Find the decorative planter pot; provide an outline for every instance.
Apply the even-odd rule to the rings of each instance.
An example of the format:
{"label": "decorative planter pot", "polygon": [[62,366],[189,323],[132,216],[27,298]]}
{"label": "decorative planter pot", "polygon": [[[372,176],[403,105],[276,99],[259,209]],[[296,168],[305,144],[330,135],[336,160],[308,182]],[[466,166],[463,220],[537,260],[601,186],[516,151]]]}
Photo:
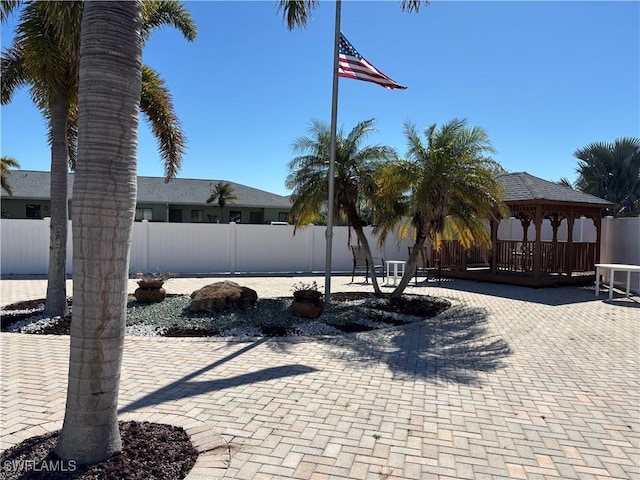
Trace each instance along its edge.
{"label": "decorative planter pot", "polygon": [[134,295],[137,301],[141,303],[158,303],[163,301],[166,296],[166,290],[162,287],[164,282],[159,280],[157,281],[138,281],[139,288],[135,289]]}
{"label": "decorative planter pot", "polygon": [[306,292],[294,292],[294,299],[292,303],[292,310],[294,314],[299,317],[310,318],[316,318],[322,314],[324,307],[324,303],[322,300],[322,293],[314,291],[310,293]]}

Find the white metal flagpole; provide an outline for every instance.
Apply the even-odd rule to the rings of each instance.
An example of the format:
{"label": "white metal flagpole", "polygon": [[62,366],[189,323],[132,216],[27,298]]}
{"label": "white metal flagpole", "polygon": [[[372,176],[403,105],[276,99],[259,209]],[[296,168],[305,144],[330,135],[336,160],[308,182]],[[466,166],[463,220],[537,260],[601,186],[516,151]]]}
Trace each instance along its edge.
{"label": "white metal flagpole", "polygon": [[330,159],[328,177],[328,210],[326,236],[326,254],[325,277],[325,304],[329,305],[331,294],[332,245],[333,235],[334,211],[334,184],[336,149],[337,114],[338,98],[338,78],[340,31],[341,7],[341,0],[336,0],[334,51],[333,74],[332,107],[331,116]]}

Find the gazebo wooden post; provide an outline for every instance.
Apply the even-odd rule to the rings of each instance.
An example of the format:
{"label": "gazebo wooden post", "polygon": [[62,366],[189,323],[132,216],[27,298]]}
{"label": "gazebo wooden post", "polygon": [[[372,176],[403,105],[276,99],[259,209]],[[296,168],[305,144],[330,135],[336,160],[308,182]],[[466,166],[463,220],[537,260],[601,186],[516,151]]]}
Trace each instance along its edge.
{"label": "gazebo wooden post", "polygon": [[551,272],[561,274],[559,260],[560,256],[558,250],[559,250],[558,241],[558,230],[563,218],[560,213],[555,212],[550,217],[550,221],[552,228],[552,253],[553,257],[550,263],[552,271]]}
{"label": "gazebo wooden post", "polygon": [[536,233],[534,245],[533,276],[535,280],[539,280],[541,269],[542,254],[541,241],[542,215],[542,208],[536,204],[534,220],[534,224],[536,229]]}
{"label": "gazebo wooden post", "polygon": [[519,216],[523,230],[523,235],[520,259],[521,259],[520,264],[521,270],[524,272],[528,271],[528,263],[527,252],[529,251],[528,244],[528,229],[531,222],[531,218],[525,212],[521,212]]}
{"label": "gazebo wooden post", "polygon": [[491,234],[491,242],[492,246],[491,251],[491,266],[490,266],[492,274],[497,274],[497,268],[498,246],[498,229],[500,221],[500,218],[490,220]]}
{"label": "gazebo wooden post", "polygon": [[573,208],[571,208],[567,216],[567,256],[565,260],[565,269],[567,277],[571,278],[574,266],[574,252],[573,237],[573,233],[575,218],[575,214]]}
{"label": "gazebo wooden post", "polygon": [[602,232],[602,220],[601,216],[596,214],[592,217],[596,230],[596,240],[595,263],[600,263],[600,255]]}
{"label": "gazebo wooden post", "polygon": [[461,257],[461,261],[460,261],[462,269],[462,271],[466,271],[467,269],[467,253],[469,250],[464,248],[461,243],[456,243],[455,246]]}

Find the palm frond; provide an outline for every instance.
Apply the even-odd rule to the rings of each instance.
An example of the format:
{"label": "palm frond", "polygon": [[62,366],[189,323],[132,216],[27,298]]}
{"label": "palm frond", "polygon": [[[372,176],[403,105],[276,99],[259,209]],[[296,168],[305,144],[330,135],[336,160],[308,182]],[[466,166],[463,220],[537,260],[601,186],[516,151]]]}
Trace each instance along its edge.
{"label": "palm frond", "polygon": [[165,181],[169,181],[175,177],[180,167],[185,147],[186,140],[175,111],[170,93],[164,82],[157,72],[150,67],[142,66],[142,88],[140,108],[146,117],[158,142],[158,146],[165,165]]}
{"label": "palm frond", "polygon": [[19,0],[0,0],[0,23],[4,23],[11,14],[19,7],[22,2]]}
{"label": "palm frond", "polygon": [[8,176],[10,172],[10,168],[19,168],[20,164],[12,157],[6,156],[2,156],[0,159],[0,179],[1,187],[10,195],[14,195],[10,185],[8,181]]}
{"label": "palm frond", "polygon": [[22,49],[20,45],[15,45],[3,51],[0,60],[0,99],[2,106],[10,103],[16,89],[29,84],[29,80],[24,69],[23,54]]}
{"label": "palm frond", "polygon": [[319,4],[319,0],[280,0],[278,4],[278,11],[282,11],[283,17],[287,24],[287,29],[292,30],[296,27],[305,27],[311,16],[311,11]]}
{"label": "palm frond", "polygon": [[143,29],[142,34],[145,41],[149,38],[153,30],[163,26],[172,26],[182,33],[184,38],[189,41],[195,40],[197,33],[197,28],[190,14],[181,2],[174,0],[145,0],[142,5]]}

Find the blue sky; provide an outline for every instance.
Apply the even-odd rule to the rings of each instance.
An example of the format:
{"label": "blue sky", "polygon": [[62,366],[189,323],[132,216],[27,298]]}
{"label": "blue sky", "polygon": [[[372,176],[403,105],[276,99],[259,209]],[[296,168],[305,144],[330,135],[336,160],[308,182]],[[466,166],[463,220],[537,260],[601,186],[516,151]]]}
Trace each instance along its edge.
{"label": "blue sky", "polygon": [[[441,124],[455,118],[466,118],[469,124],[485,127],[498,153],[493,157],[510,172],[524,171],[549,180],[576,177],[574,151],[596,141],[611,142],[622,136],[640,136],[640,2],[433,2],[416,14],[402,13],[399,1],[343,1],[342,6],[342,31],[359,52],[380,70],[409,89],[391,91],[366,82],[340,78],[338,123],[347,133],[359,121],[375,117],[377,130],[366,143],[392,145],[403,156],[406,152],[403,123],[413,121],[421,131],[432,123]],[[249,2],[185,2],[199,30],[198,38],[191,44],[169,27],[155,32],[145,47],[143,61],[160,72],[170,89],[188,141],[180,177],[233,181],[280,194],[289,194],[284,184],[295,139],[306,134],[311,119],[330,120],[331,102],[334,2],[321,2],[306,29],[288,32],[274,1]],[[17,159],[23,169],[49,170],[50,160],[44,120],[32,104],[26,89],[21,89],[8,106],[2,106],[1,152]],[[163,176],[162,163],[147,123],[140,121],[138,175]],[[2,27],[2,48],[9,46],[15,24],[15,17]]]}

